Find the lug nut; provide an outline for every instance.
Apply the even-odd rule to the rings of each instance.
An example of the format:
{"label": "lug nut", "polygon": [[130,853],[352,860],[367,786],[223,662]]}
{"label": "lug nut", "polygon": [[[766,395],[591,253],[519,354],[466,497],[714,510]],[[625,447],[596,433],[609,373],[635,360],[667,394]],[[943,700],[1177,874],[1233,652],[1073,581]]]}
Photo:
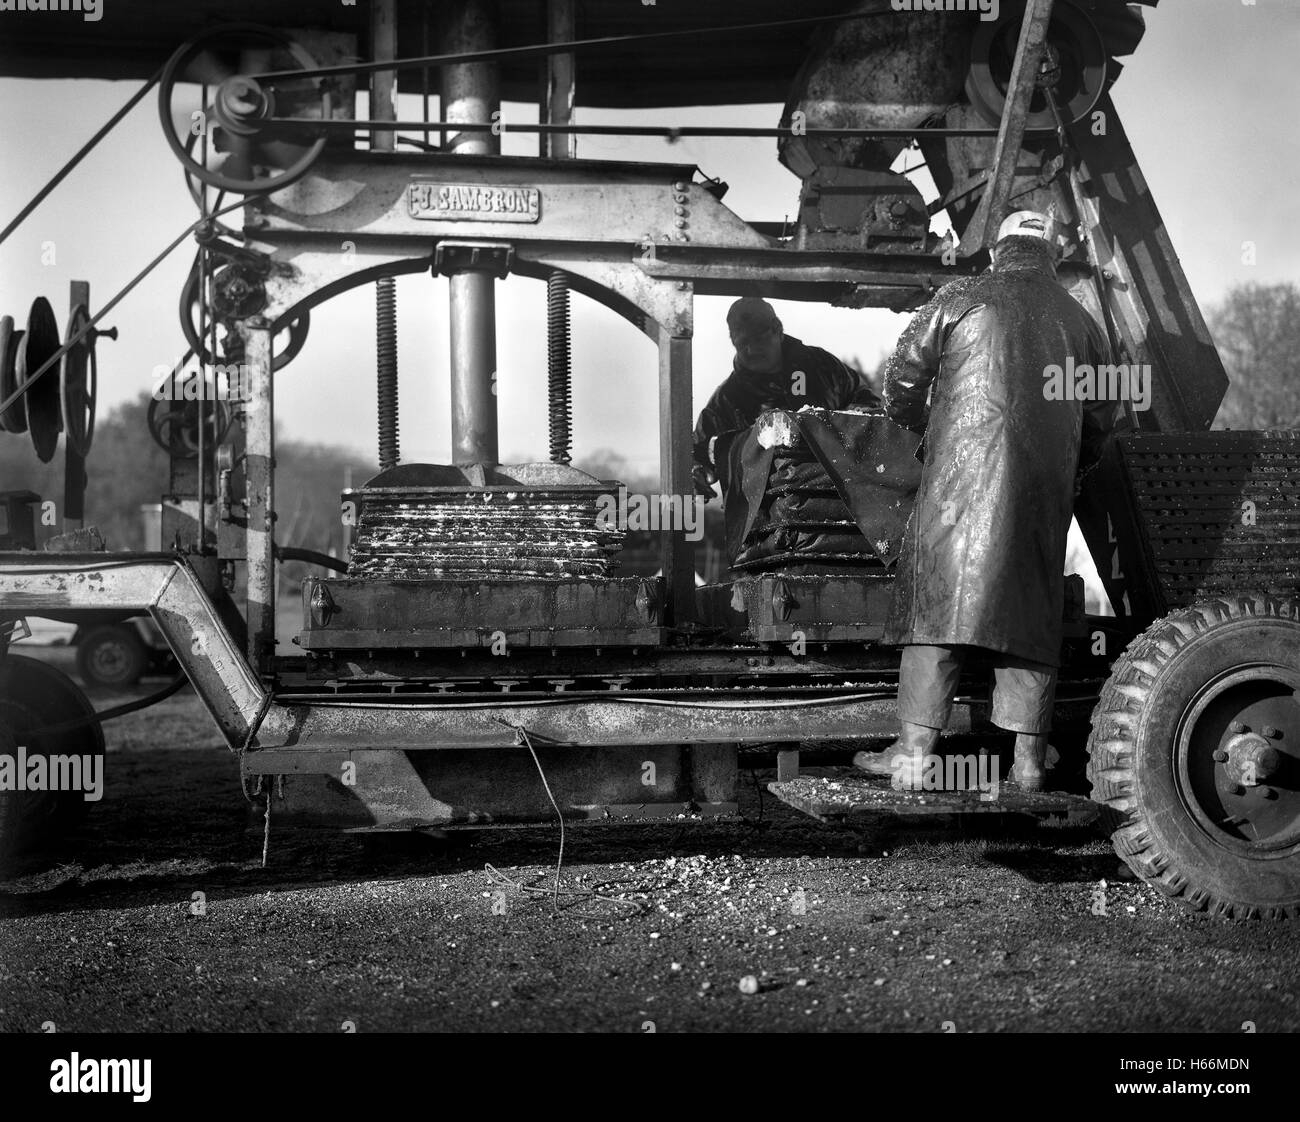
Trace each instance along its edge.
{"label": "lug nut", "polygon": [[1279,738],[1281,734],[1280,730],[1272,726],[1265,726],[1262,730],[1263,736],[1267,738]]}
{"label": "lug nut", "polygon": [[1247,726],[1243,723],[1239,721],[1233,721],[1229,726],[1229,731],[1234,734],[1241,734],[1249,731]]}
{"label": "lug nut", "polygon": [[1213,758],[1215,762],[1222,763],[1226,762],[1228,759],[1228,754],[1226,750],[1222,749],[1218,749],[1213,752]]}
{"label": "lug nut", "polygon": [[1262,797],[1268,800],[1274,800],[1278,798],[1278,793],[1274,788],[1268,787],[1259,788]]}

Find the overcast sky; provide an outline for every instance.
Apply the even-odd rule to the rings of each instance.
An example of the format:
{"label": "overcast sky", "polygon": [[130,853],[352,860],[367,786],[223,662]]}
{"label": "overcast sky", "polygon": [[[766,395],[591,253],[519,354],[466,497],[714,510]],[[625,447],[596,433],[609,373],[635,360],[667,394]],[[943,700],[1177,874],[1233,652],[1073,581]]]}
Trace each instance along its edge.
{"label": "overcast sky", "polygon": [[[1148,34],[1115,88],[1116,105],[1197,297],[1205,308],[1235,283],[1293,281],[1300,275],[1300,240],[1293,205],[1300,168],[1296,115],[1300,97],[1300,0],[1167,0],[1147,16]],[[88,279],[96,310],[195,216],[178,164],[163,142],[152,94],[0,249],[0,311],[22,322],[35,295],[46,295],[64,320],[69,279]],[[277,378],[277,422],[289,437],[346,445],[373,459],[375,426],[373,288],[369,285],[318,308],[305,351]],[[574,457],[613,447],[645,475],[657,471],[657,365],[652,344],[611,312],[574,296]],[[0,80],[0,223],[6,222],[136,88],[131,82]],[[450,444],[445,282],[418,275],[398,280],[403,461],[447,462]],[[505,461],[545,459],[545,289],[541,283],[514,278],[498,286],[498,377],[502,454]],[[798,181],[778,164],[772,139],[664,141],[602,137],[578,140],[580,157],[698,163],[702,171],[732,184],[725,203],[748,220],[779,220],[797,209]],[[101,409],[150,389],[150,371],[184,351],[175,305],[193,248],[185,245],[136,290],[110,318],[122,331],[120,343],[100,342]],[[891,347],[906,318],[881,311],[850,311],[792,302],[778,305],[789,333],[870,366]],[[729,370],[731,357],[723,321],[727,299],[697,300],[694,391],[696,410]],[[632,120],[656,123],[774,125],[779,106],[751,106],[621,115],[581,112],[581,121]],[[507,137],[506,152],[535,152],[535,138]],[[1257,243],[1257,264],[1242,264],[1242,242]],[[505,106],[505,118],[528,119],[531,107]],[[414,102],[402,116],[419,116]]]}

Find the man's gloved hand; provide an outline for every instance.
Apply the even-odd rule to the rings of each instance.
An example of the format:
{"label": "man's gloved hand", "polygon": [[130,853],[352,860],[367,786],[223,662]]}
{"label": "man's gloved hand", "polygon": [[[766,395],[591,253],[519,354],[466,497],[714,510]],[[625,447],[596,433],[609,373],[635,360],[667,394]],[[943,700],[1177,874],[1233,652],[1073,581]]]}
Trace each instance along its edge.
{"label": "man's gloved hand", "polygon": [[717,474],[709,467],[697,462],[693,467],[692,475],[696,492],[705,497],[706,501],[714,497],[713,485],[717,480]]}

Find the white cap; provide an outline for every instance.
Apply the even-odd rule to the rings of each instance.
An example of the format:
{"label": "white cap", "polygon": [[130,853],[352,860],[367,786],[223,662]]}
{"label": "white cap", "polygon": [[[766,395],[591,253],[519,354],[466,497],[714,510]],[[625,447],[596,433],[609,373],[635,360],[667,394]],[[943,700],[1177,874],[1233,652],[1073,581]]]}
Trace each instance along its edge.
{"label": "white cap", "polygon": [[1055,223],[1048,215],[1028,210],[1023,210],[1011,214],[999,227],[996,240],[1000,241],[1006,237],[1021,236],[1038,238],[1047,242],[1054,247],[1056,243]]}

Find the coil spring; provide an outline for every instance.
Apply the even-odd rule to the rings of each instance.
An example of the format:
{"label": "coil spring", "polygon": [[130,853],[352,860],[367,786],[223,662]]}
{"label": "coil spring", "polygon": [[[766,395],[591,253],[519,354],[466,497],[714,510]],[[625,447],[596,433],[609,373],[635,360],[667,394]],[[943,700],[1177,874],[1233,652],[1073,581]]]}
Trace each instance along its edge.
{"label": "coil spring", "polygon": [[567,464],[571,462],[571,382],[569,288],[566,273],[556,270],[549,275],[547,283],[548,339],[548,399],[550,458],[552,462]]}
{"label": "coil spring", "polygon": [[395,280],[390,276],[378,280],[376,286],[377,330],[377,386],[379,463],[381,470],[395,466],[399,462],[397,341]]}

